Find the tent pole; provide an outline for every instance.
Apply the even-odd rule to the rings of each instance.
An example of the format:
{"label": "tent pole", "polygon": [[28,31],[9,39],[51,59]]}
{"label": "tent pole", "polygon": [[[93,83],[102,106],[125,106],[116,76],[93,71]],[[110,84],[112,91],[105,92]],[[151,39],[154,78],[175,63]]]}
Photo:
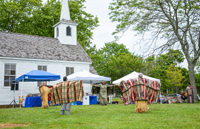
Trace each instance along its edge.
{"label": "tent pole", "polygon": [[[21,94],[21,98],[22,96],[23,86],[24,78],[22,79],[22,83]],[[21,107],[22,103],[21,105],[20,103],[20,109]],[[23,102],[23,97],[22,100]]]}

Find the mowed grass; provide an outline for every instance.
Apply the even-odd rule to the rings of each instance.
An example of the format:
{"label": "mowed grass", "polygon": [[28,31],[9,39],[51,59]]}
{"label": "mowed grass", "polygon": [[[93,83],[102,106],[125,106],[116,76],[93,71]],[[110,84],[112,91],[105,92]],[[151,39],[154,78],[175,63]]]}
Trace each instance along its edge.
{"label": "mowed grass", "polygon": [[98,105],[80,106],[71,106],[71,115],[60,115],[60,106],[53,106],[46,109],[41,109],[40,107],[32,108],[24,108],[20,109],[18,108],[0,109],[0,124],[7,124],[5,123],[14,124],[29,124],[28,126],[22,127],[14,127],[17,128],[31,128],[35,129],[40,128],[56,128],[60,129],[65,128],[81,128],[79,129],[88,128],[100,128],[104,129],[111,128],[111,129],[116,128],[124,129],[131,128],[141,128],[139,129],[147,128],[145,129],[152,128],[183,128],[183,129],[187,128],[191,129],[192,128],[196,128],[196,129],[200,128],[200,102],[192,104],[185,103],[177,104],[152,104],[149,108],[148,112],[144,113],[135,113],[135,106],[134,104],[126,106],[121,103],[117,105],[116,104],[105,106]]}

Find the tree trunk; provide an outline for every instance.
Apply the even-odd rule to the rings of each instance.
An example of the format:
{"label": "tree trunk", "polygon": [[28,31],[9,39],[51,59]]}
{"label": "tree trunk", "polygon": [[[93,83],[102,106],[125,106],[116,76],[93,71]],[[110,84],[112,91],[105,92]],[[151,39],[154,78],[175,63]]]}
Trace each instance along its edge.
{"label": "tree trunk", "polygon": [[194,87],[194,100],[195,102],[198,101],[197,96],[197,89],[196,85],[195,78],[194,65],[192,65],[188,63],[189,75],[189,79],[192,87]]}
{"label": "tree trunk", "polygon": [[180,86],[177,86],[177,93],[179,93],[179,90]]}

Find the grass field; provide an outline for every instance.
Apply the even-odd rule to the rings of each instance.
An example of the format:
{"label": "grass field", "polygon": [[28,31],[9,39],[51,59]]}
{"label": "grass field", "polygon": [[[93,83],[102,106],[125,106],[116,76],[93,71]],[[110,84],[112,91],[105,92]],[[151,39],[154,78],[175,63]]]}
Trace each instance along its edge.
{"label": "grass field", "polygon": [[109,128],[113,129],[114,128],[126,128],[124,129],[131,128],[147,128],[145,129],[152,128],[180,128],[184,129],[187,128],[191,129],[192,128],[196,128],[196,129],[200,128],[200,102],[192,104],[185,103],[177,104],[152,104],[149,108],[148,112],[144,113],[134,113],[135,108],[134,104],[126,106],[122,104],[114,105],[103,106],[99,105],[81,106],[72,106],[71,113],[70,115],[59,115],[60,110],[60,106],[53,106],[46,109],[41,109],[40,107],[32,108],[24,108],[20,109],[18,108],[0,109],[0,124],[28,124],[28,126],[22,127],[14,127],[17,128],[61,128],[59,129],[66,128],[101,128],[105,129]]}

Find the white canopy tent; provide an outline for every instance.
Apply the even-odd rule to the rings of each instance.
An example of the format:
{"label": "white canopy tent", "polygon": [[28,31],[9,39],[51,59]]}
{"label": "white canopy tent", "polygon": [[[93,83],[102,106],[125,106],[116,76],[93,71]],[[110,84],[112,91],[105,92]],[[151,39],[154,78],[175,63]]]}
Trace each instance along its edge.
{"label": "white canopy tent", "polygon": [[[138,75],[141,73],[138,73],[134,71],[134,72],[131,73],[117,80],[113,81],[113,84],[120,84],[121,81],[126,80],[133,79],[134,78],[138,78]],[[160,84],[160,79],[153,78],[146,75],[143,75],[143,78],[145,78],[149,79],[153,81],[158,81]]]}
{"label": "white canopy tent", "polygon": [[67,77],[68,80],[71,81],[75,81],[82,80],[84,84],[85,83],[90,83],[88,84],[93,83],[98,83],[104,81],[111,81],[111,78],[109,77],[105,77],[93,74],[85,70],[82,70],[82,71],[72,74],[68,76]]}
{"label": "white canopy tent", "polygon": [[111,81],[111,78],[109,77],[105,77],[94,74],[91,73],[85,70],[81,70],[83,71],[77,72],[68,76],[67,77],[68,80],[71,81],[75,81],[82,80],[83,82],[84,92],[87,93],[91,93],[92,85],[91,87],[90,83],[99,83],[105,81]]}

